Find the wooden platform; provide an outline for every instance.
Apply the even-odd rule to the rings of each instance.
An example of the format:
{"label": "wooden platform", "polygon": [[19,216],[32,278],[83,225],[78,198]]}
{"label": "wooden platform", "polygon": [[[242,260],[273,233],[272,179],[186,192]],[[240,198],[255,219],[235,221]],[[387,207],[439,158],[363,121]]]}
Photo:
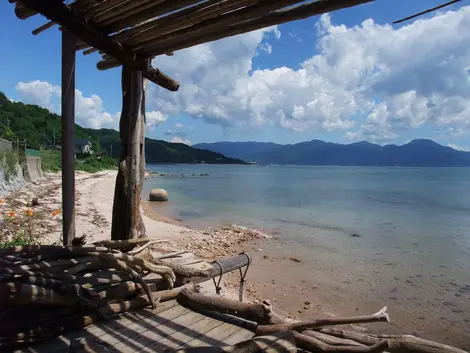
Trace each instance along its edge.
{"label": "wooden platform", "polygon": [[231,345],[252,337],[253,333],[243,328],[208,317],[190,310],[179,305],[176,300],[160,303],[156,309],[142,309],[137,311],[125,313],[114,319],[100,322],[95,325],[91,325],[84,329],[71,332],[42,344],[18,352],[54,353],[59,352],[68,352],[70,343],[73,339],[82,337],[91,339],[95,342],[103,345],[103,352],[163,352],[167,349],[172,349],[186,347],[222,345]]}

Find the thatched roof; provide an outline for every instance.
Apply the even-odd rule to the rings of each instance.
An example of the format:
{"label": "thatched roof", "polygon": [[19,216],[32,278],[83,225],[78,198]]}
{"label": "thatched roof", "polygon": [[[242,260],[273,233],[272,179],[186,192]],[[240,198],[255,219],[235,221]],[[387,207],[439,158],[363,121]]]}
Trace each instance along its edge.
{"label": "thatched roof", "polygon": [[[57,24],[78,36],[77,50],[84,50],[85,55],[99,50],[103,58],[97,65],[101,71],[127,63],[142,71],[147,78],[152,69],[144,63],[146,59],[165,54],[171,55],[174,51],[223,38],[328,12],[369,2],[374,0],[323,0],[313,1],[291,0],[77,0],[67,5],[58,0],[8,0],[16,3],[15,14],[22,20],[40,13],[52,20],[34,31],[35,35]],[[160,78],[159,84],[171,90],[176,90],[178,85],[158,71]]]}

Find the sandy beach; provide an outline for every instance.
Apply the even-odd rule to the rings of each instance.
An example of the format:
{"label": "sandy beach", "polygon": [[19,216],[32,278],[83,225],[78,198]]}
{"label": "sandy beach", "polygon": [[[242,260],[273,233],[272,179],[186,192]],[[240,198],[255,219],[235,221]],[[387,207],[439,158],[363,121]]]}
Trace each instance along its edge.
{"label": "sandy beach", "polygon": [[[275,306],[277,311],[291,318],[299,318],[365,314],[377,312],[383,305],[388,305],[393,324],[375,323],[370,330],[391,333],[409,333],[469,349],[468,330],[459,323],[454,323],[444,320],[426,320],[425,317],[431,313],[423,308],[423,317],[395,314],[391,303],[385,297],[383,302],[373,302],[354,293],[354,285],[336,280],[328,275],[328,266],[320,264],[314,269],[311,264],[303,261],[302,254],[286,254],[282,247],[282,240],[258,230],[229,228],[191,229],[178,221],[163,217],[155,213],[149,203],[145,199],[147,195],[142,195],[142,208],[147,237],[171,240],[164,245],[165,249],[171,251],[185,249],[210,260],[246,251],[252,256],[253,262],[249,269],[245,289],[245,299],[250,300],[270,300]],[[76,174],[76,236],[85,236],[88,243],[110,238],[110,229],[116,171],[108,171],[94,174],[82,173]],[[34,214],[32,218],[34,235],[43,245],[61,242],[61,214],[53,215],[55,210],[61,210],[61,174],[48,174],[45,179],[28,185],[22,190],[13,193],[4,199],[2,206],[3,213],[13,209],[18,213],[25,209],[32,198],[37,196],[39,205],[33,209]],[[224,277],[222,281],[223,293],[232,297],[238,297],[239,272],[235,272]],[[359,329],[368,331],[369,326],[363,325]]]}

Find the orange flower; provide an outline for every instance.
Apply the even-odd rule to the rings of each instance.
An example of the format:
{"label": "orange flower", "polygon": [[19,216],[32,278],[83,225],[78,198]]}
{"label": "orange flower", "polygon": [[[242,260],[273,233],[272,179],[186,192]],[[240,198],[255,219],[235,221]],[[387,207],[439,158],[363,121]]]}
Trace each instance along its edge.
{"label": "orange flower", "polygon": [[8,216],[12,218],[16,216],[16,213],[14,211],[10,211],[8,214]]}
{"label": "orange flower", "polygon": [[60,211],[58,210],[53,210],[52,213],[52,217],[54,217],[58,215],[59,213],[60,215]]}
{"label": "orange flower", "polygon": [[4,200],[2,199],[0,199],[0,205],[4,203]]}
{"label": "orange flower", "polygon": [[33,211],[31,209],[28,209],[24,210],[24,211],[28,217],[32,217],[33,215]]}

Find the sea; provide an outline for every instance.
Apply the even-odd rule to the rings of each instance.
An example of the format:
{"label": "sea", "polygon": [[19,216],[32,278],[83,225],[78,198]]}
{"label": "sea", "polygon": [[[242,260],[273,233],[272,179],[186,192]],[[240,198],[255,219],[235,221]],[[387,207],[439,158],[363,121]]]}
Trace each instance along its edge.
{"label": "sea", "polygon": [[350,290],[357,300],[385,300],[404,314],[416,316],[417,309],[430,320],[447,320],[449,326],[470,334],[470,236],[470,168],[345,167],[228,165],[147,165],[148,170],[166,174],[145,181],[144,193],[154,188],[165,188],[169,194],[169,203],[155,205],[155,210],[165,216],[177,219],[192,227],[203,228],[235,225],[272,231],[279,240],[282,250],[294,253],[320,271]]}

